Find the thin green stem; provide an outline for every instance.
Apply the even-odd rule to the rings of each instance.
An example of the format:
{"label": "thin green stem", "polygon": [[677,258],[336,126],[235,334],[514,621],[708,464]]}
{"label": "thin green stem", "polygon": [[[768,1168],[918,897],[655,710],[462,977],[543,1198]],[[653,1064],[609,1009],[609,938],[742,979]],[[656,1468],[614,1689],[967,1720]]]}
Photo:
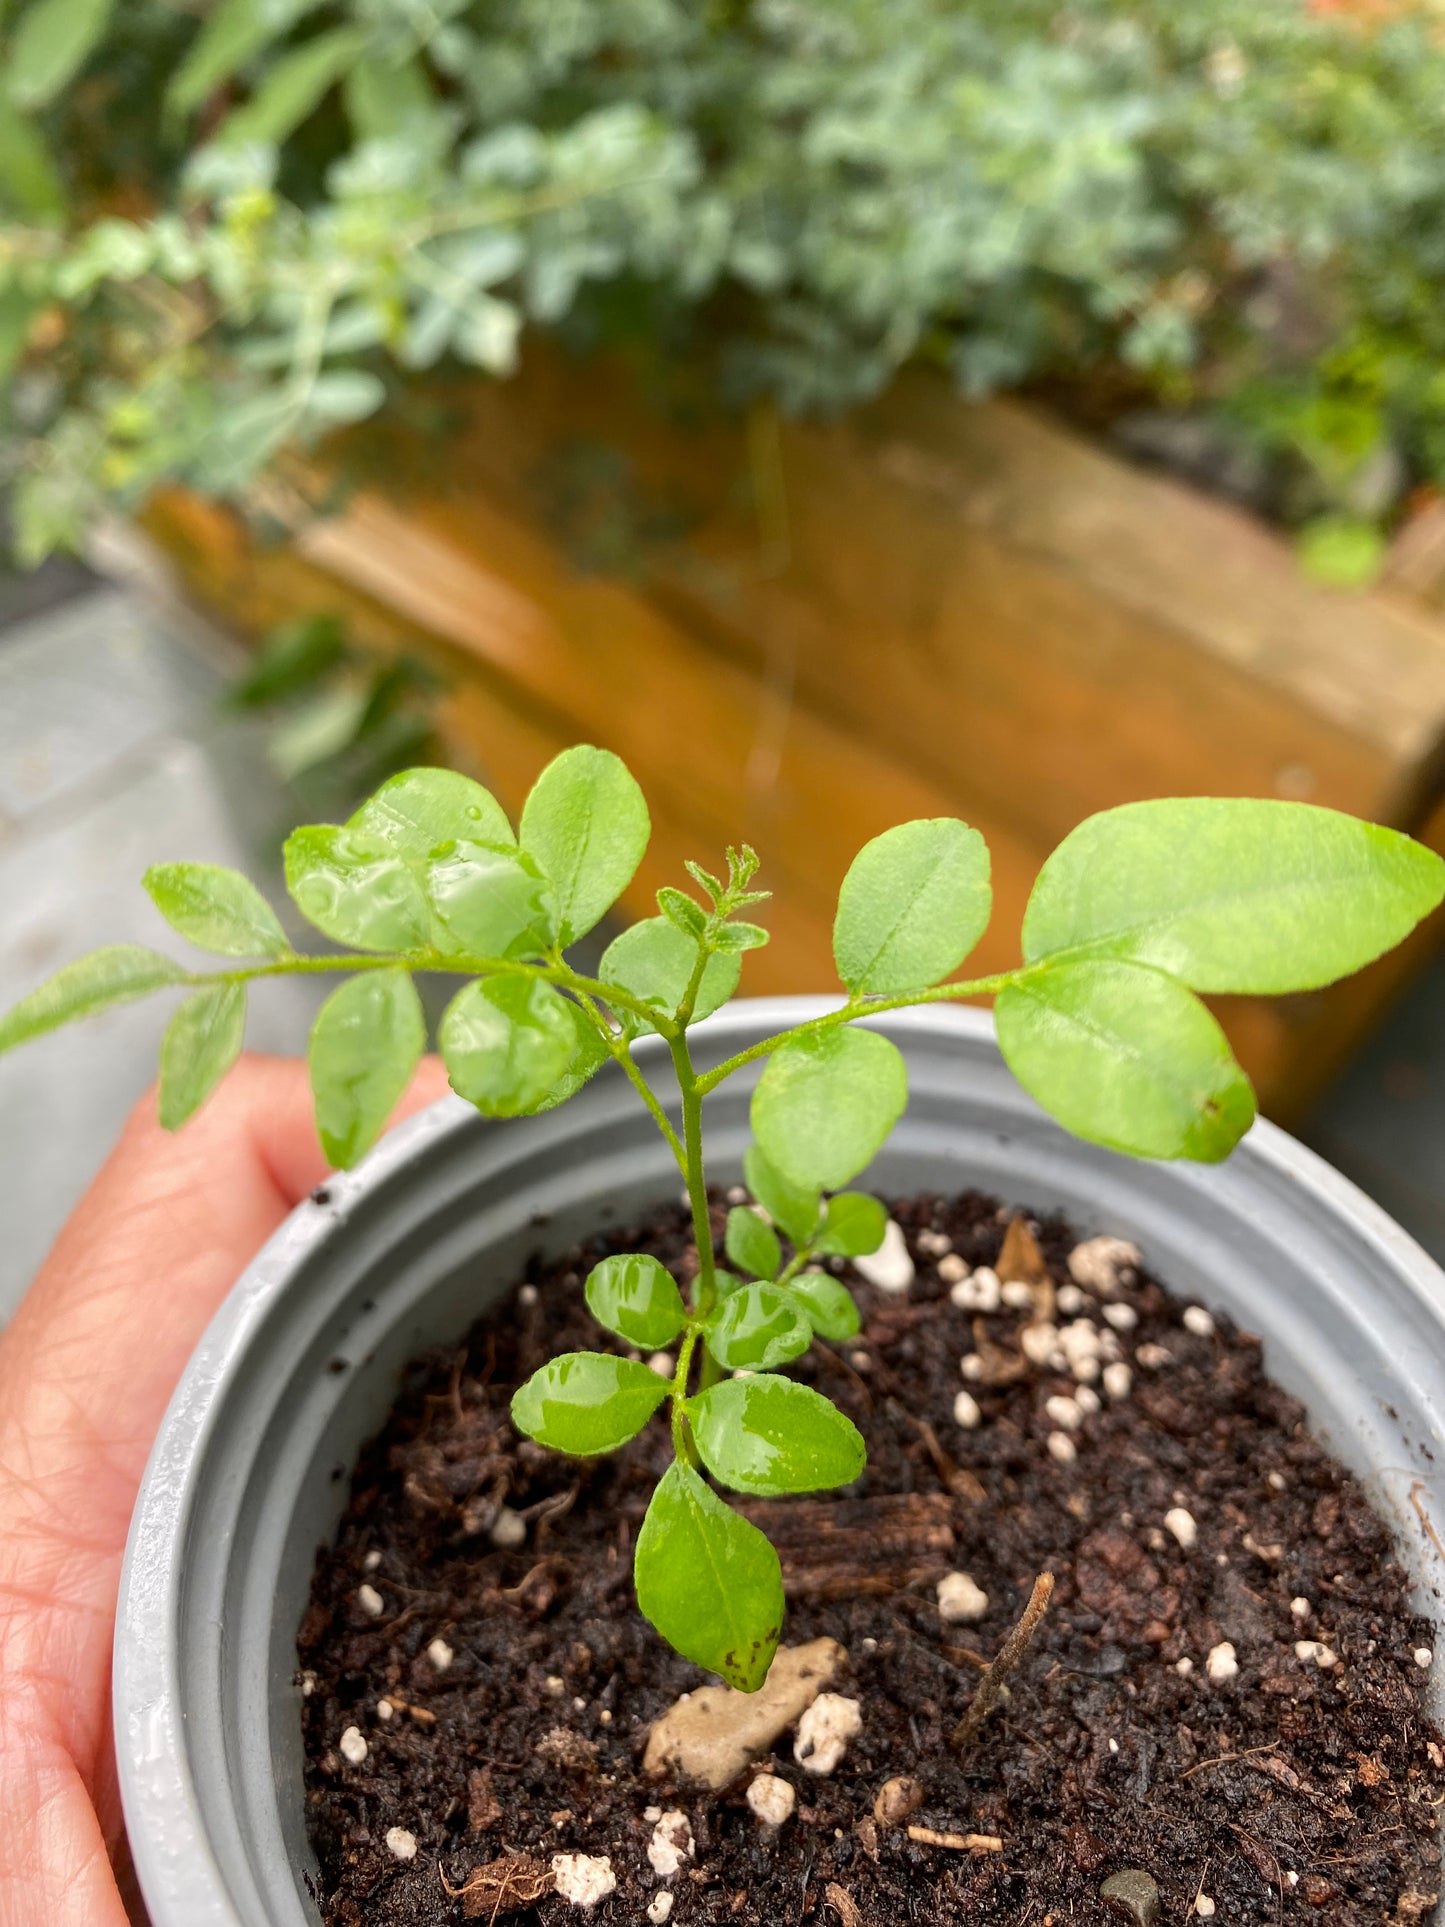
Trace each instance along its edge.
{"label": "thin green stem", "polygon": [[797,1252],[775,1281],[778,1286],[785,1287],[802,1271],[815,1254],[811,1249],[804,1249]]}
{"label": "thin green stem", "polygon": [[684,1147],[656,1094],[633,1059],[629,1040],[611,1029],[589,993],[580,990],[575,993],[578,1003],[593,1023],[609,1055],[617,1062],[644,1102],[673,1154],[681,1174],[686,1180],[688,1173],[687,1159]]}
{"label": "thin green stem", "polygon": [[670,1040],[670,1049],[681,1096],[685,1155],[684,1172],[692,1213],[699,1268],[693,1291],[693,1311],[701,1318],[711,1314],[717,1299],[716,1275],[705,1176],[702,1134],[702,1095],[684,1032]]}
{"label": "thin green stem", "polygon": [[673,1383],[671,1421],[675,1454],[696,1469],[700,1469],[700,1461],[695,1441],[681,1407],[688,1394],[688,1384],[693,1356],[701,1335],[693,1328],[685,1335],[680,1351]]}

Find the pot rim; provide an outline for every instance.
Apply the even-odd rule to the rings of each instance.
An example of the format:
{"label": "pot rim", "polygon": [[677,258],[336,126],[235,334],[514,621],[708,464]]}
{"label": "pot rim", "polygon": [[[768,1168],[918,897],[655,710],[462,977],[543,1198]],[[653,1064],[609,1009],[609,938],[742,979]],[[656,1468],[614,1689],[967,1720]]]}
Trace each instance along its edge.
{"label": "pot rim", "polygon": [[[192,1520],[198,1474],[223,1394],[274,1301],[286,1291],[297,1268],[363,1201],[477,1121],[474,1107],[450,1094],[391,1130],[356,1169],[324,1180],[326,1212],[299,1205],[247,1266],[211,1320],[170,1401],[144,1472],[132,1520],[120,1581],[114,1668],[114,1724],[120,1787],[135,1867],[144,1893],[158,1898],[176,1890],[177,1872],[186,1872],[186,1927],[243,1927],[210,1844],[201,1798],[188,1767],[184,1738],[187,1721],[170,1625],[185,1605],[184,1574],[178,1569]],[[1323,1216],[1348,1221],[1357,1235],[1380,1255],[1445,1345],[1445,1275],[1424,1250],[1365,1193],[1281,1128],[1260,1118],[1232,1157],[1317,1202]],[[838,1007],[837,997],[795,996],[736,1000],[694,1031],[699,1040],[725,1038],[734,1030],[781,1029]],[[878,1026],[923,1046],[942,1032],[996,1049],[992,1012],[977,1007],[932,1005],[880,1014]],[[206,1902],[196,1911],[194,1876],[201,1864],[208,1870]],[[660,1038],[641,1039],[643,1058],[662,1052]]]}

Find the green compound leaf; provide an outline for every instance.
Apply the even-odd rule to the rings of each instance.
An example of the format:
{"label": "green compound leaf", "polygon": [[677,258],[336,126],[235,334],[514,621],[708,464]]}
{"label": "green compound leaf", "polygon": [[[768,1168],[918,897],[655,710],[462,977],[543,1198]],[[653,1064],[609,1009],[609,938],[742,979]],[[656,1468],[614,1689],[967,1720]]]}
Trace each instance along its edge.
{"label": "green compound leaf", "polygon": [[696,940],[704,935],[708,919],[706,911],[687,893],[672,887],[663,887],[657,891],[657,900],[661,913],[689,938]]}
{"label": "green compound leaf", "polygon": [[168,923],[197,947],[217,954],[248,958],[273,958],[289,954],[290,945],[283,929],[267,901],[244,875],[226,867],[196,863],[176,863],[150,867],[143,876],[143,885]]}
{"label": "green compound leaf", "polygon": [[554,892],[533,859],[517,849],[467,841],[445,846],[426,869],[426,889],[434,916],[434,941],[443,954],[459,957],[518,959],[540,956],[549,945],[554,918]]}
{"label": "green compound leaf", "polygon": [[773,1053],[755,1090],[750,1111],[753,1133],[765,1156],[792,1184],[830,1190],[844,1185],[873,1160],[907,1104],[907,1076],[902,1056],[890,1041],[877,1033],[842,1026],[798,1036]]}
{"label": "green compound leaf", "polygon": [[744,1153],[744,1174],[748,1189],[798,1250],[807,1249],[820,1221],[823,1202],[817,1187],[793,1185],[770,1163],[756,1145],[750,1145]]}
{"label": "green compound leaf", "polygon": [[282,36],[290,27],[321,4],[321,0],[223,0],[207,17],[166,91],[166,106],[173,112],[188,114],[203,103],[213,91],[233,77],[253,57]]}
{"label": "green compound leaf", "polygon": [[712,941],[716,950],[724,954],[739,954],[765,946],[770,940],[770,933],[761,926],[738,919],[721,923],[714,932]]}
{"label": "green compound leaf", "polygon": [[387,781],[354,813],[347,827],[388,844],[401,853],[424,863],[446,843],[473,843],[504,847],[516,844],[512,828],[501,805],[483,786],[456,772],[434,768],[416,768],[398,773]]}
{"label": "green compound leaf", "polygon": [[813,1336],[809,1320],[786,1292],[770,1283],[745,1284],[724,1296],[703,1327],[709,1351],[726,1370],[770,1371],[806,1352]]}
{"label": "green compound leaf", "polygon": [[829,1201],[822,1231],[815,1240],[815,1248],[823,1254],[856,1257],[876,1252],[884,1241],[888,1219],[886,1209],[880,1200],[868,1194],[853,1192],[842,1192],[834,1195]]}
{"label": "green compound leaf", "polygon": [[1321,807],[1284,801],[1192,798],[1136,802],[1089,818],[1071,833],[1047,861],[1034,887],[1023,925],[1023,954],[1030,961],[1085,944],[1095,953],[1156,965],[1198,991],[1273,994],[1318,988],[1358,969],[1396,944],[1445,897],[1445,860],[1402,834]]}
{"label": "green compound leaf", "polygon": [[279,145],[287,140],[365,51],[368,37],[363,29],[342,27],[320,35],[281,57],[267,72],[255,94],[226,118],[216,139],[227,148]]}
{"label": "green compound leaf", "polygon": [[644,1253],[609,1256],[592,1269],[585,1288],[588,1306],[600,1324],[640,1349],[656,1350],[671,1344],[687,1323],[687,1311],[673,1277],[657,1259]]}
{"label": "green compound leaf", "polygon": [[363,950],[406,951],[422,948],[428,940],[430,919],[422,891],[409,863],[384,840],[344,826],[318,825],[299,828],[285,841],[284,856],[287,887],[295,903],[309,921],[338,943]]}
{"label": "green compound leaf", "polygon": [[772,1230],[749,1206],[735,1206],[729,1213],[726,1230],[726,1250],[729,1259],[738,1269],[760,1279],[769,1280],[774,1279],[782,1266],[782,1254],[778,1239]]}
{"label": "green compound leaf", "polygon": [[410,1083],[425,1047],[426,1027],[421,1002],[409,974],[401,970],[365,971],[343,983],[323,1004],[310,1033],[308,1057],[318,1133],[327,1158],[337,1168],[350,1168],[373,1144]]}
{"label": "green compound leaf", "polygon": [[117,945],[103,948],[68,964],[0,1018],[0,1053],[69,1023],[143,996],[154,990],[186,981],[188,973],[167,956],[141,946]]}
{"label": "green compound leaf", "polygon": [[1156,969],[1108,960],[1082,960],[1061,964],[1000,994],[995,1013],[1000,1048],[1021,1084],[1060,1122],[1077,1135],[1135,1156],[1217,1161],[1226,1156],[1254,1120],[1254,1095],[1214,1017],[1183,984]]}
{"label": "green compound leaf", "polygon": [[607,1354],[583,1352],[560,1355],[538,1370],[515,1393],[511,1405],[512,1420],[519,1430],[545,1446],[578,1457],[594,1457],[617,1449],[636,1436],[671,1392],[672,1384],[644,1364]]}
{"label": "green compound leaf", "polygon": [[642,791],[619,757],[595,747],[580,744],[561,753],[539,776],[522,810],[520,844],[537,862],[556,890],[556,940],[565,948],[593,927],[631,881],[647,847],[651,825]]}
{"label": "green compound leaf", "polygon": [[572,1055],[567,1068],[542,1101],[535,1106],[533,1114],[549,1110],[566,1101],[585,1085],[607,1059],[608,1052],[596,1028],[579,1005],[564,999],[564,1004],[573,1028],[575,1042]]}
{"label": "green compound leaf", "polygon": [[783,1627],[784,1601],[779,1557],[762,1533],[732,1510],[688,1464],[676,1460],[655,1490],[637,1541],[634,1572],[639,1609],[674,1650],[743,1691],[756,1691],[765,1681]]}
{"label": "green compound leaf", "polygon": [[[662,1013],[671,1016],[685,995],[698,954],[697,943],[661,915],[630,926],[606,948],[599,966],[599,977],[657,1008]],[[735,992],[742,967],[739,957],[716,955],[708,959],[693,1015],[696,1022],[720,1008]],[[618,1010],[617,1019],[629,1037],[652,1031],[653,1025],[627,1011]]]}
{"label": "green compound leaf", "polygon": [[851,1294],[840,1282],[821,1272],[805,1271],[793,1279],[788,1289],[790,1297],[804,1313],[816,1335],[833,1342],[843,1342],[857,1335],[861,1326],[860,1315]]}
{"label": "green compound leaf", "polygon": [[220,984],[204,989],[183,1003],[170,1021],[162,1041],[159,1063],[158,1116],[165,1130],[178,1130],[204,1103],[238,1058],[243,1044],[247,998],[244,984]]}
{"label": "green compound leaf", "polygon": [[826,1398],[808,1387],[780,1377],[767,1375],[721,1382],[684,1403],[702,1461],[721,1483],[740,1492],[767,1497],[829,1489],[849,1484],[861,1475],[866,1461],[865,1442],[856,1427]]}
{"label": "green compound leaf", "polygon": [[948,976],[975,947],[987,927],[991,908],[989,851],[980,833],[954,818],[911,821],[891,829],[864,845],[848,871],[840,891],[834,930],[834,956],[840,978],[855,996],[898,992],[931,985]]}
{"label": "green compound leaf", "polygon": [[89,58],[105,36],[116,0],[34,0],[18,21],[5,58],[4,89],[17,106],[32,111],[45,106],[58,95]]}
{"label": "green compound leaf", "polygon": [[557,1085],[574,1070],[579,1034],[566,1000],[547,983],[527,978],[495,978],[465,985],[449,1006],[440,1025],[439,1043],[452,1089],[489,1117],[511,1117],[532,1114],[557,1103]]}

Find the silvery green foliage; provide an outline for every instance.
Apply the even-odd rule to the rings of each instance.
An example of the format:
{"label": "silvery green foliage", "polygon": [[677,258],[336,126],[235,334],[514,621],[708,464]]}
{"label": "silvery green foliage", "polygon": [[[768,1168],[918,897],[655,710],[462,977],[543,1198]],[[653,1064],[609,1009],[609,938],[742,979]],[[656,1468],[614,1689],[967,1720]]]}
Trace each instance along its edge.
{"label": "silvery green foliage", "polygon": [[1360,524],[1387,512],[1407,479],[1445,472],[1445,305],[1439,298],[1445,211],[1437,184],[1445,51],[1424,13],[1365,32],[1341,14],[1250,0],[830,0],[743,0],[708,8],[680,0],[221,0],[196,13],[161,0],[29,0],[10,9],[0,50],[0,368],[17,368],[13,414],[31,440],[20,483],[20,544],[31,557],[70,539],[103,502],[132,506],[163,479],[235,496],[280,452],[380,408],[409,374],[451,359],[504,375],[525,324],[567,325],[588,342],[622,327],[677,341],[684,322],[732,392],[769,390],[789,409],[839,409],[875,393],[910,358],[945,366],[967,393],[1108,369],[1116,392],[1185,406],[1207,393],[1249,441],[1283,460],[1279,505],[1297,520],[1328,509],[1308,548],[1322,570],[1370,567]]}

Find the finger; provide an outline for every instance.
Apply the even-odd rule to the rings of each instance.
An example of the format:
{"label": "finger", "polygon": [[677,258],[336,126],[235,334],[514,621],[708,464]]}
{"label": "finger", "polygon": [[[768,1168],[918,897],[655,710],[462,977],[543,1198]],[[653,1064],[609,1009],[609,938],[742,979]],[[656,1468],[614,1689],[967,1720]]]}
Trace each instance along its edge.
{"label": "finger", "polygon": [[116,1883],[100,1824],[82,1776],[59,1743],[38,1743],[23,1750],[8,1748],[0,1731],[0,1851],[0,1927],[126,1927],[127,1914]]}

